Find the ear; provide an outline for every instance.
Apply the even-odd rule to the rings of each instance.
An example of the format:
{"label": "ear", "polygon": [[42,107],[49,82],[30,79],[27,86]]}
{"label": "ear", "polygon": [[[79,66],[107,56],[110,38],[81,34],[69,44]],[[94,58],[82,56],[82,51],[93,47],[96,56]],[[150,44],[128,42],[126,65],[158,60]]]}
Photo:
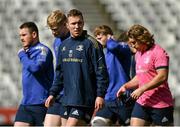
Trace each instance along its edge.
{"label": "ear", "polygon": [[69,26],[67,21],[66,26],[69,30]]}
{"label": "ear", "polygon": [[84,26],[84,19],[83,21],[83,28]]}
{"label": "ear", "polygon": [[32,33],[32,37],[35,38],[37,38],[37,34],[34,30]]}

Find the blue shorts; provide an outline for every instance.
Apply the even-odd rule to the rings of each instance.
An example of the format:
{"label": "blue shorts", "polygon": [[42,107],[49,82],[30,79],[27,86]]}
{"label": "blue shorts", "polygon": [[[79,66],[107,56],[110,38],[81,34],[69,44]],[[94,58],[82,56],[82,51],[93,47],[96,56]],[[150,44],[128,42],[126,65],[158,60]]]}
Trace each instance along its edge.
{"label": "blue shorts", "polygon": [[136,102],[134,108],[132,112],[132,116],[130,117],[133,117],[143,119],[146,121],[150,122],[155,125],[163,126],[170,125],[174,122],[173,115],[174,109],[173,107],[161,108],[157,108],[145,107],[137,103]]}
{"label": "blue shorts", "polygon": [[47,111],[47,109],[44,105],[44,104],[42,105],[20,105],[17,111],[15,119],[15,122],[23,122],[28,123],[33,126],[43,126],[44,119]]}
{"label": "blue shorts", "polygon": [[61,102],[55,101],[55,103],[53,105],[48,108],[47,113],[48,114],[52,114],[56,115],[63,116],[64,112],[65,112],[65,108],[62,104]]}
{"label": "blue shorts", "polygon": [[130,119],[132,110],[134,105],[134,101],[130,99],[129,99],[127,103],[124,103],[123,101],[116,99],[116,100],[109,102],[110,101],[105,101],[105,105],[102,109],[97,112],[96,111],[96,116],[98,116],[109,119],[114,123],[118,120],[119,124],[122,125],[129,125],[130,123]]}
{"label": "blue shorts", "polygon": [[86,122],[88,125],[90,123],[92,115],[94,111],[94,106],[93,108],[79,107],[69,106],[65,106],[65,111],[62,117],[66,119],[68,119],[70,117],[82,120]]}

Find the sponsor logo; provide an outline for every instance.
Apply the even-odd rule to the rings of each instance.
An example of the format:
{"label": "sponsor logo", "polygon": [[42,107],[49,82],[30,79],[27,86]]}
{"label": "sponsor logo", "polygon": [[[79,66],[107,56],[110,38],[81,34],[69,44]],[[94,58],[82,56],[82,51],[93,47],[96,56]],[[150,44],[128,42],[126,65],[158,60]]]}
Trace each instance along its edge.
{"label": "sponsor logo", "polygon": [[65,117],[67,115],[67,111],[65,111],[64,113]]}
{"label": "sponsor logo", "polygon": [[161,122],[163,123],[169,121],[166,117],[163,117],[162,121]]}
{"label": "sponsor logo", "polygon": [[61,51],[65,51],[66,49],[66,47],[64,46]]}
{"label": "sponsor logo", "polygon": [[46,49],[42,47],[41,50],[41,55],[45,55],[43,56],[47,55],[47,53]]}
{"label": "sponsor logo", "polygon": [[78,110],[76,110],[71,113],[74,115],[79,116]]}

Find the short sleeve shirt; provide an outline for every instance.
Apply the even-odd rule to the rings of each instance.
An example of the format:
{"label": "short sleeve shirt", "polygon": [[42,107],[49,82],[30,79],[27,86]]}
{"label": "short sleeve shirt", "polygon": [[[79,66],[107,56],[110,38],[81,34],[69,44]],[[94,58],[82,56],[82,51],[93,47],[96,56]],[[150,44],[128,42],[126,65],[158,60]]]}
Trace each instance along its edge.
{"label": "short sleeve shirt", "polygon": [[[157,70],[161,68],[167,68],[168,70],[169,62],[169,57],[165,50],[158,45],[156,43],[155,45],[145,52],[144,53],[138,52],[136,54],[136,73],[139,83],[139,87],[140,87],[149,82],[157,75]],[[151,90],[149,90],[145,92],[141,95],[137,101],[140,104],[144,106],[156,108],[163,108],[168,107],[173,105],[173,101],[172,97],[168,84],[167,80],[166,82],[164,82],[159,86]]]}

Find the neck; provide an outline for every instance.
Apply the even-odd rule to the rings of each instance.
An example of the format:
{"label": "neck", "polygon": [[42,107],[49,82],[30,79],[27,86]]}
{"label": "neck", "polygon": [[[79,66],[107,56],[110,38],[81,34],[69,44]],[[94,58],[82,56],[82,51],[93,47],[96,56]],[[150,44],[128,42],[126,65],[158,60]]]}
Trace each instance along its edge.
{"label": "neck", "polygon": [[39,39],[37,39],[33,41],[31,45],[32,46],[38,43],[39,41]]}

